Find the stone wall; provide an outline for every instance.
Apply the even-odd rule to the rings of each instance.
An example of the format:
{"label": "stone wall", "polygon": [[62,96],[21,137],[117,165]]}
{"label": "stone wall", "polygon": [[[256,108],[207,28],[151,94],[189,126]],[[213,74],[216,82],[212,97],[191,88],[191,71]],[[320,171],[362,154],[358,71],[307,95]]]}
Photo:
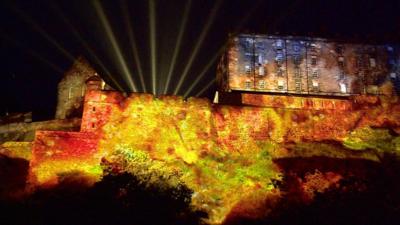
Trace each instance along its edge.
{"label": "stone wall", "polygon": [[71,131],[78,131],[81,123],[81,119],[75,118],[76,119],[56,120],[42,121],[38,122],[24,123],[23,122],[19,123],[13,123],[2,125],[0,125],[0,144],[7,141],[16,141],[29,142],[34,140],[36,130],[48,130]]}
{"label": "stone wall", "polygon": [[[350,100],[326,100],[322,105],[314,103],[315,99],[294,99],[290,97],[280,97],[279,102],[268,101],[272,99],[253,99],[253,102],[261,103],[265,101],[268,107],[213,105],[208,100],[192,98],[186,101],[176,96],[163,96],[158,99],[148,94],[132,94],[125,98],[120,92],[89,91],[86,97],[81,132],[74,133],[66,132],[38,132],[33,145],[33,161],[31,165],[33,175],[41,177],[53,177],[57,175],[57,170],[47,170],[46,176],[38,173],[36,167],[47,167],[46,164],[54,164],[56,159],[61,154],[65,163],[75,170],[85,170],[89,167],[94,168],[99,165],[101,157],[120,148],[127,148],[149,152],[152,158],[164,161],[176,157],[188,164],[194,163],[206,154],[256,153],[266,149],[275,157],[290,154],[287,145],[301,143],[335,143],[339,145],[354,144],[357,140],[366,141],[352,136],[361,132],[368,141],[379,139],[381,130],[386,129],[400,133],[400,105],[396,98],[360,96]],[[96,154],[96,160],[89,161],[94,164],[90,166],[80,160],[93,159]],[[295,103],[303,102],[311,102],[297,107]],[[48,154],[43,162],[43,154]],[[66,165],[59,168],[64,171]],[[38,179],[45,183],[44,178]]]}

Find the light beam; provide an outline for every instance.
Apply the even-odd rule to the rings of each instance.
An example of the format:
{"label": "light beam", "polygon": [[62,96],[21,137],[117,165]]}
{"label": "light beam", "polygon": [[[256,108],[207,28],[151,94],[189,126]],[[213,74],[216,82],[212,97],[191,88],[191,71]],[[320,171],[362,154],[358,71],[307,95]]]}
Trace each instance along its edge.
{"label": "light beam", "polygon": [[14,39],[11,38],[6,35],[6,32],[2,31],[1,33],[1,37],[12,44],[25,51],[32,56],[45,64],[49,66],[53,69],[61,74],[63,74],[65,71],[48,60],[32,49],[28,48],[24,46],[19,42]]}
{"label": "light beam", "polygon": [[187,62],[182,74],[174,91],[174,95],[175,95],[179,92],[182,85],[194,61],[195,57],[196,57],[201,46],[211,26],[214,21],[215,17],[220,6],[221,6],[222,0],[218,0],[216,4],[213,7],[211,11],[207,21],[199,37],[191,55],[190,56],[188,62]]}
{"label": "light beam", "polygon": [[119,90],[123,90],[122,86],[119,84],[111,74],[107,68],[97,56],[96,54],[86,41],[82,37],[79,32],[73,25],[69,20],[58,7],[55,2],[50,2],[50,5],[55,12],[60,16],[63,21],[68,27],[72,33],[79,41],[85,49],[86,49],[96,62],[111,80],[113,83]]}
{"label": "light beam", "polygon": [[150,39],[150,47],[151,67],[152,92],[155,96],[157,94],[156,91],[156,76],[157,72],[156,67],[157,60],[156,59],[156,42],[155,38],[156,34],[156,26],[155,22],[156,18],[155,11],[155,4],[154,0],[150,0],[148,1],[149,5],[149,27],[150,35],[149,33]]}
{"label": "light beam", "polygon": [[130,16],[127,3],[126,0],[123,0],[122,3],[121,8],[124,19],[129,40],[134,58],[136,65],[137,65],[137,69],[143,92],[147,92],[146,86],[144,81],[144,77],[141,62],[139,56],[138,49],[136,44],[135,37],[132,27]]}
{"label": "light beam", "polygon": [[63,48],[61,44],[60,44],[52,37],[40,26],[29,16],[27,15],[17,7],[15,6],[12,7],[12,8],[14,12],[16,12],[19,17],[26,23],[28,24],[43,37],[48,41],[56,48],[66,57],[73,62],[74,60],[75,62],[75,57],[72,56],[68,51]]}
{"label": "light beam", "polygon": [[95,9],[95,10],[99,16],[100,21],[112,46],[115,54],[120,65],[123,73],[124,77],[128,80],[130,88],[135,92],[137,92],[137,88],[134,82],[131,74],[122,54],[121,50],[118,44],[116,39],[109,22],[101,5],[100,1],[94,0],[92,2]]}
{"label": "light beam", "polygon": [[185,98],[192,92],[194,88],[198,83],[204,76],[205,74],[219,57],[220,57],[220,54],[225,50],[225,46],[227,45],[223,45],[217,52],[203,69],[191,85],[184,94],[184,98]]}
{"label": "light beam", "polygon": [[180,25],[180,28],[175,46],[168,73],[167,78],[166,85],[165,83],[163,94],[165,94],[168,92],[169,86],[171,79],[172,73],[175,69],[175,66],[178,54],[180,51],[182,42],[182,38],[186,28],[186,24],[188,19],[188,13],[189,15],[192,0],[188,0],[185,6],[184,12],[183,14],[183,18]]}
{"label": "light beam", "polygon": [[[187,97],[191,92],[197,84],[204,76],[205,74],[213,64],[218,58],[222,52],[226,49],[229,40],[225,42],[225,43],[217,52],[205,67],[185,93],[183,98],[187,98]],[[240,20],[233,33],[234,36],[237,32],[239,32],[242,27],[251,17],[258,8],[258,7],[262,0],[258,0],[252,7],[251,9],[247,11],[246,15]],[[202,90],[203,93],[206,90]]]}
{"label": "light beam", "polygon": [[215,83],[216,79],[215,77],[211,82],[210,82],[202,89],[194,96],[198,97],[203,94],[206,90],[208,90],[211,86],[212,85]]}

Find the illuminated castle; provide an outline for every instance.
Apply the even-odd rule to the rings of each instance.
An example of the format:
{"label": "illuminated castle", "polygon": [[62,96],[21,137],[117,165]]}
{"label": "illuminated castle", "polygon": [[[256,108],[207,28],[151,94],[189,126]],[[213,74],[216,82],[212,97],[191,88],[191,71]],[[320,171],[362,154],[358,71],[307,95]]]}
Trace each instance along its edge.
{"label": "illuminated castle", "polygon": [[[394,46],[372,46],[334,43],[320,39],[303,39],[247,35],[241,35],[232,39],[229,47],[217,69],[219,86],[218,99],[213,105],[208,99],[194,98],[185,99],[179,96],[161,96],[157,98],[151,94],[141,93],[126,94],[118,91],[104,90],[104,83],[94,70],[78,69],[85,75],[77,81],[74,74],[66,78],[58,96],[66,101],[58,103],[58,115],[65,118],[75,115],[77,109],[84,108],[79,131],[36,130],[34,141],[28,145],[29,155],[25,157],[30,162],[28,182],[34,186],[57,185],[65,176],[83,173],[97,182],[103,175],[102,163],[114,161],[116,153],[130,160],[143,160],[150,165],[154,164],[158,170],[166,170],[171,167],[174,173],[183,174],[181,181],[196,193],[192,195],[192,203],[197,207],[210,213],[210,220],[220,223],[236,203],[240,202],[243,193],[248,193],[272,190],[271,182],[280,172],[273,169],[273,160],[294,157],[327,157],[343,159],[352,158],[379,161],[377,154],[371,154],[370,149],[400,151],[400,102],[396,90],[399,73],[399,49]],[[0,147],[18,151],[25,146],[8,144]],[[220,201],[215,201],[214,196],[222,196]],[[74,88],[67,84],[70,79]]]}
{"label": "illuminated castle", "polygon": [[[60,95],[66,102],[59,102],[58,115],[65,118],[75,109],[79,109],[84,94],[83,114],[79,131],[74,132],[58,131],[37,131],[32,146],[32,157],[30,164],[32,182],[39,184],[57,181],[58,174],[74,171],[101,173],[99,166],[105,150],[110,151],[123,143],[127,142],[139,149],[152,152],[152,156],[164,160],[174,155],[189,164],[195,163],[203,154],[217,150],[224,152],[260,151],[265,143],[273,143],[277,146],[304,141],[328,141],[343,142],[353,131],[367,127],[390,127],[395,133],[400,133],[400,107],[394,88],[398,78],[398,48],[393,46],[367,46],[347,44],[337,44],[320,39],[301,39],[242,35],[232,39],[229,47],[218,68],[218,79],[220,86],[219,104],[212,104],[206,99],[190,98],[186,100],[177,96],[164,96],[157,98],[149,94],[132,93],[127,97],[123,92],[103,90],[104,84],[92,69],[84,78],[75,81],[74,76],[64,79],[64,84],[69,79],[74,81],[73,89],[61,84]],[[230,101],[241,106],[228,105]],[[81,67],[78,71],[87,71]],[[165,132],[164,136],[159,133]]]}

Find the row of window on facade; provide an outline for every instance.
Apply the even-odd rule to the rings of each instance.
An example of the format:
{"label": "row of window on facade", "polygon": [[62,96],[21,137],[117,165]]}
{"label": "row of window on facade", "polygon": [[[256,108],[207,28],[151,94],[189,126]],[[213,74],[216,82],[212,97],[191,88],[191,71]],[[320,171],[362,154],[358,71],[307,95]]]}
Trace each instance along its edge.
{"label": "row of window on facade", "polygon": [[[319,81],[313,80],[311,82],[311,86],[308,91],[316,92],[320,92],[321,89]],[[276,90],[280,91],[287,90],[287,88],[284,81],[282,80],[278,80],[277,83],[276,89],[271,90],[273,91],[277,91]],[[344,94],[348,92],[346,83],[341,82],[339,83],[339,87],[340,93]],[[301,89],[302,85],[301,80],[295,80],[295,92],[299,92],[303,91]],[[259,80],[258,82],[258,86],[254,88],[266,90],[266,84],[265,80]],[[249,90],[253,89],[254,82],[253,82],[249,80],[245,81],[245,89]]]}
{"label": "row of window on facade", "polygon": [[[245,63],[244,70],[247,75],[251,75],[254,71],[259,76],[263,76],[267,74],[264,66],[268,61],[263,59],[263,54],[256,54],[257,62],[253,63]],[[275,61],[276,65],[276,73],[278,76],[283,75],[282,73],[285,69],[284,62],[286,57],[282,51],[278,50],[276,53]],[[344,55],[337,55],[337,64],[340,71],[344,71],[340,75],[340,79],[343,79],[345,74],[344,75],[345,65],[345,60]],[[318,57],[315,53],[310,56],[310,62],[309,67],[318,67]],[[293,54],[293,63],[296,67],[301,65],[302,58],[299,54]],[[361,70],[362,70],[364,64],[363,59],[360,55],[359,57],[357,57],[355,66]],[[369,57],[369,67],[374,68],[377,66],[376,59],[373,57]],[[318,71],[313,70],[313,74],[318,74]],[[391,64],[395,64],[394,62]]]}
{"label": "row of window on facade", "polygon": [[[266,89],[266,84],[265,80],[259,80],[258,83],[258,88],[261,89]],[[284,81],[282,80],[278,80],[277,85],[277,90],[284,90]],[[245,81],[245,89],[249,89],[249,90],[253,88],[253,82],[249,80]]]}
{"label": "row of window on facade", "polygon": [[[262,63],[257,63],[258,71],[258,75],[260,76],[264,76],[265,74],[265,69]],[[340,69],[344,69],[345,65],[343,56],[339,56],[337,59],[337,64]],[[317,56],[313,55],[311,56],[310,65],[312,67],[316,67],[317,65]],[[251,64],[246,63],[244,67],[245,67],[245,73],[247,74],[251,74],[252,72],[252,68]],[[301,57],[296,55],[293,59],[295,67],[300,65],[301,63]],[[369,64],[370,68],[375,68],[376,66],[376,62],[375,58],[370,58],[369,60]],[[283,65],[280,61],[278,64],[277,70],[277,74],[279,74],[279,71],[282,71]],[[362,68],[362,63],[358,60],[356,66],[357,64],[357,68]]]}

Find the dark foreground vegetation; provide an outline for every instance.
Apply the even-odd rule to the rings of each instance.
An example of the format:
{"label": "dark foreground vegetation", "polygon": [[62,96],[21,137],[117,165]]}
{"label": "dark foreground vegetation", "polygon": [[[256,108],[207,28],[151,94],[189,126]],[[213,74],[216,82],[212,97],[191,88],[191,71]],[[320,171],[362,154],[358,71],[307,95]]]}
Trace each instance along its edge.
{"label": "dark foreground vegetation", "polygon": [[[256,207],[251,203],[239,205],[233,209],[226,219],[225,224],[274,224],[278,225],[309,224],[355,224],[359,225],[372,224],[400,224],[400,162],[394,155],[385,155],[380,163],[358,159],[338,159],[318,157],[310,158],[292,158],[280,159],[275,161],[285,174],[283,180],[275,184],[281,191],[280,198],[266,199]],[[160,186],[148,185],[139,181],[134,175],[126,173],[118,174],[109,173],[99,182],[90,188],[86,187],[85,177],[78,173],[66,176],[58,186],[50,189],[40,189],[28,194],[23,194],[26,189],[24,181],[28,172],[28,162],[23,160],[0,157],[0,193],[1,197],[0,208],[0,224],[5,225],[10,224],[39,225],[88,225],[93,224],[100,225],[105,224],[119,225],[130,224],[134,225],[181,224],[202,224],[202,219],[208,216],[204,213],[194,211],[190,206],[191,190],[184,186],[178,186],[174,188],[167,188]],[[336,183],[321,191],[316,191],[310,194],[305,193],[304,182],[310,174],[316,178],[312,182],[317,185],[321,180],[312,174],[339,174],[340,178]],[[325,179],[335,179],[333,175],[327,178]]]}

